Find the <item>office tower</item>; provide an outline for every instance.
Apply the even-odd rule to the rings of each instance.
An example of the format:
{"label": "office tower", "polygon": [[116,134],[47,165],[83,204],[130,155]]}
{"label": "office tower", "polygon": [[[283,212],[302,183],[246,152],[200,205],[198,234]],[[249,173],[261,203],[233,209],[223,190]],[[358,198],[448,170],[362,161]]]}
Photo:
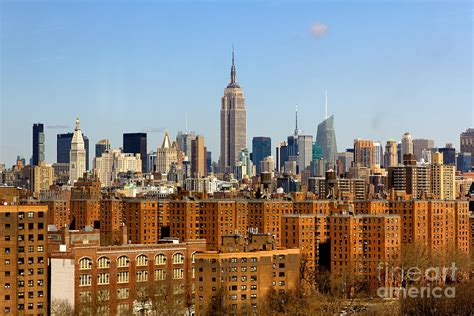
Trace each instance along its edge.
{"label": "office tower", "polygon": [[384,168],[393,167],[397,166],[398,164],[398,152],[397,145],[396,141],[392,140],[388,140],[385,147],[384,162]]}
{"label": "office tower", "polygon": [[206,150],[206,173],[208,174],[213,173],[212,166],[212,153],[211,151],[207,151],[207,147]]}
{"label": "office tower", "polygon": [[404,158],[404,155],[409,154],[413,154],[413,141],[411,136],[409,132],[407,132],[402,136],[401,145],[401,160],[405,159]]}
{"label": "office tower", "polygon": [[401,146],[402,146],[400,141],[398,144],[397,142],[397,159],[399,163],[399,164],[403,164],[403,160]]}
{"label": "office tower", "polygon": [[256,169],[250,157],[250,153],[248,149],[244,148],[239,152],[238,159],[236,165],[233,170],[234,174],[242,174],[242,178],[245,174],[247,177],[251,177],[255,175],[255,169]]}
{"label": "office tower", "polygon": [[468,129],[460,134],[460,152],[463,153],[470,153],[471,155],[471,165],[474,166],[474,128],[468,128]]}
{"label": "office tower", "polygon": [[96,157],[94,160],[94,173],[98,178],[102,187],[108,187],[113,185],[120,173],[132,172],[133,173],[142,173],[142,164],[141,155],[138,153],[124,153],[119,149],[115,149],[113,150],[108,150],[102,153],[101,157]]}
{"label": "office tower", "polygon": [[362,167],[373,168],[374,162],[373,153],[374,155],[374,144],[372,140],[368,140],[354,139],[354,165]]}
{"label": "office tower", "polygon": [[456,166],[457,166],[457,171],[464,172],[470,172],[472,167],[471,160],[472,162],[472,157],[471,153],[465,152],[467,153],[460,153],[458,154]]}
{"label": "office tower", "polygon": [[455,165],[447,165],[443,163],[444,155],[439,152],[434,152],[433,156],[431,168],[431,191],[436,198],[441,199],[454,200],[456,197],[455,174]]}
{"label": "office tower", "polygon": [[298,280],[300,265],[300,249],[277,248],[274,237],[268,234],[255,234],[248,237],[233,234],[222,238],[223,250],[218,252],[214,251],[198,252],[195,256],[196,267],[195,302],[196,315],[205,315],[209,305],[213,303],[217,295],[225,295],[221,292],[228,293],[222,301],[223,307],[227,310],[232,310],[236,315],[247,314],[248,308],[256,314],[258,302],[263,302],[269,289],[277,288],[280,292],[287,292],[295,289],[298,285]]}
{"label": "office tower", "polygon": [[192,144],[191,146],[192,141],[196,139],[196,135],[195,132],[190,132],[186,131],[183,133],[182,131],[178,131],[178,133],[176,137],[176,141],[178,146],[180,150],[191,162],[192,158]]}
{"label": "office tower", "polygon": [[431,163],[432,159],[432,150],[434,149],[430,148],[432,149],[422,149],[422,155],[420,160],[419,161],[423,163]]}
{"label": "office tower", "polygon": [[288,162],[288,146],[286,141],[282,141],[284,142],[280,142],[276,148],[276,164],[277,172],[282,173],[283,173],[284,165],[287,160]]}
{"label": "office tower", "polygon": [[42,190],[49,190],[51,185],[54,183],[54,168],[50,165],[46,165],[45,161],[40,161],[38,166],[33,166],[30,170],[30,190],[38,195]]}
{"label": "office tower", "polygon": [[153,173],[155,172],[156,158],[157,154],[156,151],[152,151],[147,154],[147,168],[148,166],[147,172],[149,173]]}
{"label": "office tower", "polygon": [[224,95],[221,100],[220,121],[220,172],[223,173],[232,171],[238,158],[238,154],[242,149],[247,148],[246,133],[247,131],[245,98],[243,92],[236,79],[236,68],[234,62],[234,52],[232,52],[232,62],[230,78],[230,82],[224,91]]}
{"label": "office tower", "polygon": [[101,139],[95,146],[95,157],[101,157],[104,152],[111,149],[111,147],[110,143],[108,139]]}
{"label": "office tower", "polygon": [[72,138],[71,142],[70,151],[70,157],[69,161],[70,165],[70,175],[69,179],[71,184],[78,180],[83,175],[86,170],[86,153],[85,149],[84,140],[80,128],[80,122],[78,117],[76,123],[75,131]]}
{"label": "office tower", "polygon": [[426,139],[413,139],[413,153],[417,158],[420,162],[423,156],[423,150],[428,150],[432,148],[434,148],[434,140]]}
{"label": "office tower", "polygon": [[142,167],[141,169],[144,173],[147,169],[147,161],[146,157],[147,153],[147,133],[123,133],[123,152],[126,153],[140,154],[142,162]]}
{"label": "office tower", "polygon": [[48,266],[48,246],[47,219],[48,207],[33,205],[0,205],[0,243],[2,251],[0,263],[1,279],[1,286],[0,315],[48,315],[48,281],[49,277]]}
{"label": "office tower", "polygon": [[373,151],[373,164],[375,165],[382,166],[383,162],[383,150],[382,146],[380,142],[374,142],[373,145],[374,146]]}
{"label": "office tower", "polygon": [[311,135],[298,135],[298,151],[297,162],[298,172],[301,173],[308,167],[309,167],[312,160],[313,136]]}
{"label": "office tower", "polygon": [[172,164],[178,164],[178,153],[179,149],[175,141],[172,145],[169,136],[168,131],[166,131],[162,144],[157,150],[157,155],[155,165],[156,165],[155,172],[163,174],[167,174],[169,171]]}
{"label": "office tower", "polygon": [[45,160],[45,142],[44,125],[41,123],[35,123],[33,126],[33,140],[32,161],[32,165],[35,166],[39,165],[39,162]]}
{"label": "office tower", "polygon": [[438,150],[443,156],[443,163],[444,165],[448,165],[455,166],[456,160],[456,153],[455,148],[451,145],[453,144],[448,143],[444,148],[439,148]]}
{"label": "office tower", "polygon": [[254,137],[252,140],[252,161],[253,163],[256,167],[256,174],[259,175],[261,171],[260,170],[260,162],[266,157],[271,156],[271,138],[269,137]]}
{"label": "office tower", "polygon": [[323,149],[317,142],[313,142],[312,147],[312,160],[320,160],[322,157],[323,159]]}
{"label": "office tower", "polygon": [[[69,155],[71,147],[71,143],[74,133],[67,133],[63,134],[57,134],[57,163],[68,163],[69,165],[70,159],[70,155]],[[85,157],[86,161],[86,170],[89,170],[89,141],[88,137],[83,134],[82,135],[84,141],[84,145],[86,153]]]}
{"label": "office tower", "polygon": [[354,159],[354,154],[350,152],[344,152],[342,153],[338,153],[337,159],[341,161],[342,163],[342,173],[348,173]]}
{"label": "office tower", "polygon": [[260,169],[261,173],[271,173],[273,176],[275,161],[274,163],[274,159],[272,156],[268,156],[261,160],[260,163]]}
{"label": "office tower", "polygon": [[192,177],[198,178],[206,176],[206,153],[204,141],[204,137],[199,135],[194,138],[191,142],[191,171]]}
{"label": "office tower", "polygon": [[335,131],[334,126],[334,115],[332,115],[321,122],[318,126],[316,139],[316,143],[322,147],[323,154],[323,158],[328,162],[329,169],[334,167],[337,154],[337,147]]}

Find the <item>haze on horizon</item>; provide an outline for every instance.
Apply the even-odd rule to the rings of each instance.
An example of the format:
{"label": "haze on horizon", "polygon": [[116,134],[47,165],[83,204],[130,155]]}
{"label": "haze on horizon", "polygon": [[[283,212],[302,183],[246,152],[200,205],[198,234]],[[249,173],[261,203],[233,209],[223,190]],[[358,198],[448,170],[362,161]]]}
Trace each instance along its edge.
{"label": "haze on horizon", "polygon": [[315,137],[317,125],[324,117],[324,91],[328,90],[329,114],[334,114],[339,152],[352,145],[353,138],[364,138],[376,140],[399,139],[408,130],[414,138],[432,138],[439,147],[450,141],[459,150],[459,133],[474,125],[472,42],[473,7],[471,1],[429,2],[386,1],[374,2],[346,1],[309,3],[284,1],[219,3],[215,2],[122,1],[118,2],[1,1],[0,9],[0,163],[13,164],[17,155],[30,159],[32,143],[32,123],[43,122],[46,130],[46,162],[56,162],[56,134],[73,131],[75,118],[80,117],[82,130],[90,139],[91,160],[94,154],[94,144],[102,138],[109,138],[114,149],[122,146],[122,133],[148,131],[148,151],[154,150],[161,142],[166,128],[174,139],[178,130],[184,130],[186,112],[188,117],[188,129],[202,134],[215,162],[219,157],[219,119],[220,99],[229,80],[232,43],[236,52],[237,79],[245,94],[247,105],[248,147],[253,136],[270,136],[273,147],[294,131],[294,108],[298,104],[299,128]]}

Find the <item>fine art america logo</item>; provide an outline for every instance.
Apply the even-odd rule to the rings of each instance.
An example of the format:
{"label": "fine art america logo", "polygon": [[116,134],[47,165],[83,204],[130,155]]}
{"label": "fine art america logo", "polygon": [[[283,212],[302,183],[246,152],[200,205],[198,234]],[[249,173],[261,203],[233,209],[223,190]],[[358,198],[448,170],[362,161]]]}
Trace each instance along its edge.
{"label": "fine art america logo", "polygon": [[392,286],[385,286],[377,288],[377,295],[381,298],[435,298],[455,298],[455,287],[447,287],[435,286],[435,284],[444,284],[448,279],[452,281],[456,280],[456,272],[458,269],[453,261],[450,267],[429,267],[423,270],[418,267],[390,267],[379,262],[378,270],[378,278],[379,282],[387,284],[392,284]]}

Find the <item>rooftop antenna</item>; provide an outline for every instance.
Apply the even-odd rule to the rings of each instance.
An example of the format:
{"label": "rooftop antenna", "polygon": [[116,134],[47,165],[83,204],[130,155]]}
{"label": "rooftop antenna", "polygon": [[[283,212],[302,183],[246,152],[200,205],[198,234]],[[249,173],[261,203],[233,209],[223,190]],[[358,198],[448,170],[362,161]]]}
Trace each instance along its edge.
{"label": "rooftop antenna", "polygon": [[295,129],[297,132],[298,128],[298,112],[297,105],[296,103],[296,108],[295,115],[296,127]]}
{"label": "rooftop antenna", "polygon": [[329,118],[328,117],[328,104],[327,89],[325,92],[325,119]]}

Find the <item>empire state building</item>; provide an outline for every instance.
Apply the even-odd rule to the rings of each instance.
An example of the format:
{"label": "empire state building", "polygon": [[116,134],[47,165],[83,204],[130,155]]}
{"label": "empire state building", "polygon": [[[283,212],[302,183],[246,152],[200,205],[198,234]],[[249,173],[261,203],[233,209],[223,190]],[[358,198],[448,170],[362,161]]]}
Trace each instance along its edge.
{"label": "empire state building", "polygon": [[232,173],[241,150],[247,148],[247,137],[246,132],[247,130],[245,98],[242,90],[236,80],[236,68],[234,62],[234,52],[232,52],[232,63],[230,77],[230,82],[224,90],[224,95],[221,100],[220,123],[220,172],[225,173]]}

